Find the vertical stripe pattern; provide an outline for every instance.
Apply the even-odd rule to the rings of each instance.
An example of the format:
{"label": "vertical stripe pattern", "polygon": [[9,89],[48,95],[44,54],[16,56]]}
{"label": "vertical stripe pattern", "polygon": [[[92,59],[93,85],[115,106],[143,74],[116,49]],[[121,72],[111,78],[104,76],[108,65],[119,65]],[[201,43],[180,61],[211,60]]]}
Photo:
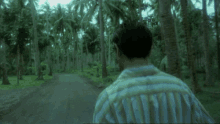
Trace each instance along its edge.
{"label": "vertical stripe pattern", "polygon": [[104,90],[98,97],[93,116],[93,123],[213,123],[215,122],[191,91],[186,84],[179,79],[166,73],[162,72],[152,65],[124,70],[115,82]]}

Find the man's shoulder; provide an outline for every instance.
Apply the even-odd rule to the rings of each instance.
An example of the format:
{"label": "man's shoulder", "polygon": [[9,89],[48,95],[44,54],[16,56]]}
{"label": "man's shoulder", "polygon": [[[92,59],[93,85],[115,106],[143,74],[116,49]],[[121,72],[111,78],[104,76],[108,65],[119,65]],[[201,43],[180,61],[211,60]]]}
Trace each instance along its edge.
{"label": "man's shoulder", "polygon": [[173,84],[181,85],[187,87],[188,87],[186,83],[179,78],[170,74],[166,73],[162,71],[159,71],[153,75],[146,76],[134,77],[130,77],[122,79],[123,78],[119,78],[115,81],[108,87],[106,89],[112,90],[116,88],[124,88],[128,87],[127,85],[131,86],[132,84],[137,85],[159,84],[163,83],[170,84],[172,83]]}
{"label": "man's shoulder", "polygon": [[[136,87],[137,88],[141,88],[138,86],[147,87],[145,88],[153,87],[150,89],[154,89],[156,86],[158,89],[158,91],[163,91],[159,89],[166,89],[164,88],[170,89],[168,86],[172,85],[174,87],[179,87],[179,89],[184,89],[184,91],[186,91],[190,90],[186,83],[184,83],[181,79],[171,75],[164,72],[161,72],[155,75],[144,77],[139,77],[123,79],[118,79],[115,81],[110,85],[106,88],[105,89],[103,92],[107,92],[107,95],[110,95],[119,92],[123,90],[129,89],[129,90]],[[162,85],[165,86],[166,84],[166,87],[162,87]],[[155,88],[154,92],[156,90]]]}

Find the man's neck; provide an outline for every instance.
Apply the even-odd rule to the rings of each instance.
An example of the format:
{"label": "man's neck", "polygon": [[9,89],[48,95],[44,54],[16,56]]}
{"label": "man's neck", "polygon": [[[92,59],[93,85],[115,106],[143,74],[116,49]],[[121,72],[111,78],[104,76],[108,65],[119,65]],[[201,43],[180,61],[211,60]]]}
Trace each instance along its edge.
{"label": "man's neck", "polygon": [[132,61],[128,61],[124,62],[124,65],[126,69],[129,68],[133,68],[143,66],[149,65],[151,63],[147,61],[149,60],[143,59],[135,59]]}

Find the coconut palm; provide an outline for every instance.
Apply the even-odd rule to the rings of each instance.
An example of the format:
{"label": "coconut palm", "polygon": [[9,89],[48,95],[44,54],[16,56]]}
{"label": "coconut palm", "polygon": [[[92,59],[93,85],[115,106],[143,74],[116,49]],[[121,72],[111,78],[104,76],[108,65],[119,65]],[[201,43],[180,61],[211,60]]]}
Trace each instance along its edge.
{"label": "coconut palm", "polygon": [[188,61],[190,69],[191,75],[190,73],[192,83],[193,85],[193,92],[196,93],[201,92],[201,87],[199,86],[197,77],[196,72],[194,60],[194,57],[192,53],[193,53],[192,50],[192,46],[191,48],[192,44],[191,41],[191,37],[189,29],[189,24],[187,18],[188,13],[187,12],[187,0],[181,0],[181,4],[182,8],[181,6],[182,9],[184,29],[186,38],[187,49],[187,53]]}
{"label": "coconut palm", "polygon": [[174,22],[172,18],[171,11],[171,5],[170,1],[159,0],[159,9],[160,17],[162,25],[162,29],[166,40],[165,39],[166,44],[166,48],[168,63],[168,72],[173,75],[178,77],[181,78],[180,68],[179,55],[176,39],[175,33]]}
{"label": "coconut palm", "polygon": [[219,13],[218,9],[220,5],[220,2],[216,0],[214,0],[215,15],[215,21],[216,35],[217,46],[216,44],[217,47],[218,59],[217,58],[218,62],[218,76],[220,80],[220,45],[219,32],[219,28],[218,23],[219,25],[218,17],[218,13]]}
{"label": "coconut palm", "polygon": [[[109,7],[106,7],[109,5],[105,4],[109,2],[108,0],[108,2],[104,2],[103,7],[100,7],[102,5],[102,1],[89,1],[89,2],[86,0],[81,0],[79,1],[72,1],[72,5],[73,5],[77,8],[78,8],[80,5],[82,9],[84,7],[86,6],[88,10],[89,8],[87,15],[86,13],[82,19],[82,22],[80,23],[83,23],[85,19],[86,20],[90,21],[92,16],[96,13],[96,10],[98,6],[98,4],[100,8],[98,16],[99,14],[100,16],[99,15],[100,25],[100,30],[103,31],[103,32],[100,32],[100,39],[101,37],[100,41],[102,45],[101,50],[102,50],[101,54],[102,52],[102,76],[105,77],[107,76],[106,63],[105,57],[104,40],[104,35],[103,35],[104,31],[104,27],[101,27],[104,25],[100,22],[103,21],[102,8],[110,12],[109,10]],[[117,19],[115,22],[118,21]],[[112,6],[114,6],[113,4]],[[77,10],[76,8],[76,12]],[[112,13],[108,13],[110,14]]]}
{"label": "coconut palm", "polygon": [[[79,20],[77,16],[77,13],[70,13],[66,12],[66,11],[64,8],[63,9],[59,3],[57,6],[57,8],[55,8],[55,12],[52,17],[55,24],[53,28],[55,29],[56,33],[61,33],[62,35],[62,41],[64,41],[64,30],[68,32],[73,32],[70,34],[73,34],[75,39],[74,55],[77,51],[75,50],[77,50],[77,46],[78,36],[77,32],[78,32],[80,26],[79,25],[78,20]],[[65,53],[68,51],[64,51]],[[69,11],[71,10],[66,10]],[[71,35],[70,37],[72,37]],[[74,61],[75,63],[75,60]]]}
{"label": "coconut palm", "polygon": [[49,73],[48,75],[52,76],[52,72],[53,68],[52,70],[51,52],[52,46],[51,48],[52,44],[53,40],[54,42],[54,37],[52,36],[50,30],[51,32],[51,28],[52,26],[50,21],[51,19],[51,15],[52,11],[48,2],[48,1],[46,2],[45,3],[42,8],[43,13],[44,11],[44,15],[43,18],[44,16],[44,21],[46,21],[46,26],[47,38],[47,42],[48,40],[50,44],[47,48],[47,51],[48,61],[47,61],[49,69]]}
{"label": "coconut palm", "polygon": [[37,23],[36,16],[37,12],[36,14],[36,9],[34,3],[34,1],[33,0],[29,0],[29,1],[31,8],[31,12],[33,24],[34,34],[34,41],[35,45],[34,45],[36,50],[35,59],[37,66],[38,78],[35,80],[43,80],[43,75],[41,71],[40,58],[39,50],[38,45],[37,29]]}
{"label": "coconut palm", "polygon": [[80,23],[80,21],[83,15],[83,13],[82,9],[80,9],[80,13],[79,14],[76,10],[78,9],[72,9],[72,4],[67,4],[67,12],[68,18],[67,16],[67,21],[69,25],[68,32],[72,33],[71,34],[70,37],[74,37],[74,69],[76,69],[76,57],[78,49],[79,44],[79,40],[78,33],[80,29],[81,27],[82,29],[83,24],[84,24],[85,27],[85,24],[83,23]]}
{"label": "coconut palm", "polygon": [[[5,4],[3,0],[0,0],[0,29],[4,29],[0,31],[0,53],[1,57],[0,66],[0,80],[1,78],[2,75],[3,78],[2,79],[2,85],[10,85],[10,83],[8,79],[6,65],[6,54],[5,50],[6,52],[4,37],[4,32],[2,32],[6,30],[4,30],[5,28],[6,27],[2,25],[4,24],[3,21],[3,15],[4,17],[3,13],[2,6],[5,8],[4,4]],[[4,73],[1,75],[1,73],[2,72]]]}
{"label": "coconut palm", "polygon": [[97,27],[93,25],[89,25],[87,29],[84,32],[83,38],[84,44],[83,42],[84,46],[83,44],[84,48],[84,52],[88,53],[86,54],[90,53],[92,54],[93,62],[94,60],[94,54],[100,51],[100,43],[98,33],[98,29]]}
{"label": "coconut palm", "polygon": [[[4,10],[4,21],[2,21],[6,24],[5,26],[7,31],[4,33],[9,33],[9,35],[4,35],[9,38],[7,38],[5,43],[9,46],[10,50],[10,55],[15,56],[13,55],[17,54],[17,83],[19,86],[19,79],[22,79],[23,69],[23,55],[25,47],[25,43],[26,45],[28,42],[29,32],[30,20],[29,15],[30,17],[29,8],[23,3],[25,2],[24,0],[20,0],[16,1],[17,0],[12,0],[11,2],[10,0],[6,7],[5,5]],[[10,35],[13,34],[13,36]],[[13,39],[13,40],[11,39],[12,37]],[[21,64],[18,63],[20,62]]]}
{"label": "coconut palm", "polygon": [[202,1],[203,9],[203,27],[204,35],[203,33],[204,39],[204,51],[206,63],[205,61],[206,78],[206,81],[204,85],[205,86],[214,86],[214,81],[210,78],[212,78],[211,75],[211,66],[209,52],[209,47],[208,32],[208,20],[207,15],[206,4],[206,0],[204,0]]}

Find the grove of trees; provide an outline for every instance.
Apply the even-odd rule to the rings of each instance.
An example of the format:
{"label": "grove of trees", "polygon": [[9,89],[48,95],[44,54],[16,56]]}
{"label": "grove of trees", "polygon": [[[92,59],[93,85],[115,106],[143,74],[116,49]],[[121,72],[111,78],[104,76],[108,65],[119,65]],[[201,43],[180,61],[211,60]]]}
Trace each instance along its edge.
{"label": "grove of trees", "polygon": [[[195,93],[202,91],[198,79],[198,74],[202,73],[205,81],[204,86],[209,86],[214,87],[216,82],[220,76],[220,54],[219,27],[220,13],[219,0],[197,0],[196,2],[192,0],[147,0],[118,0],[72,0],[69,4],[65,5],[58,4],[54,8],[47,2],[40,6],[37,0],[0,0],[0,79],[2,79],[2,85],[10,85],[7,75],[17,75],[17,85],[19,85],[19,80],[23,80],[22,75],[36,75],[39,77],[35,80],[43,80],[44,70],[49,70],[47,75],[53,75],[53,73],[69,72],[73,70],[79,70],[83,71],[84,68],[89,68],[93,62],[101,63],[102,78],[108,77],[109,73],[107,67],[112,66],[119,72],[124,68],[118,67],[114,49],[114,45],[111,40],[114,32],[124,20],[133,20],[145,23],[153,33],[153,50],[150,59],[151,63],[170,74],[182,78],[190,78]],[[213,15],[207,15],[207,6],[213,5],[215,9]],[[196,8],[195,3],[201,4],[202,9]],[[141,16],[143,11],[147,13],[146,17]],[[91,23],[94,18],[97,24]]]}

